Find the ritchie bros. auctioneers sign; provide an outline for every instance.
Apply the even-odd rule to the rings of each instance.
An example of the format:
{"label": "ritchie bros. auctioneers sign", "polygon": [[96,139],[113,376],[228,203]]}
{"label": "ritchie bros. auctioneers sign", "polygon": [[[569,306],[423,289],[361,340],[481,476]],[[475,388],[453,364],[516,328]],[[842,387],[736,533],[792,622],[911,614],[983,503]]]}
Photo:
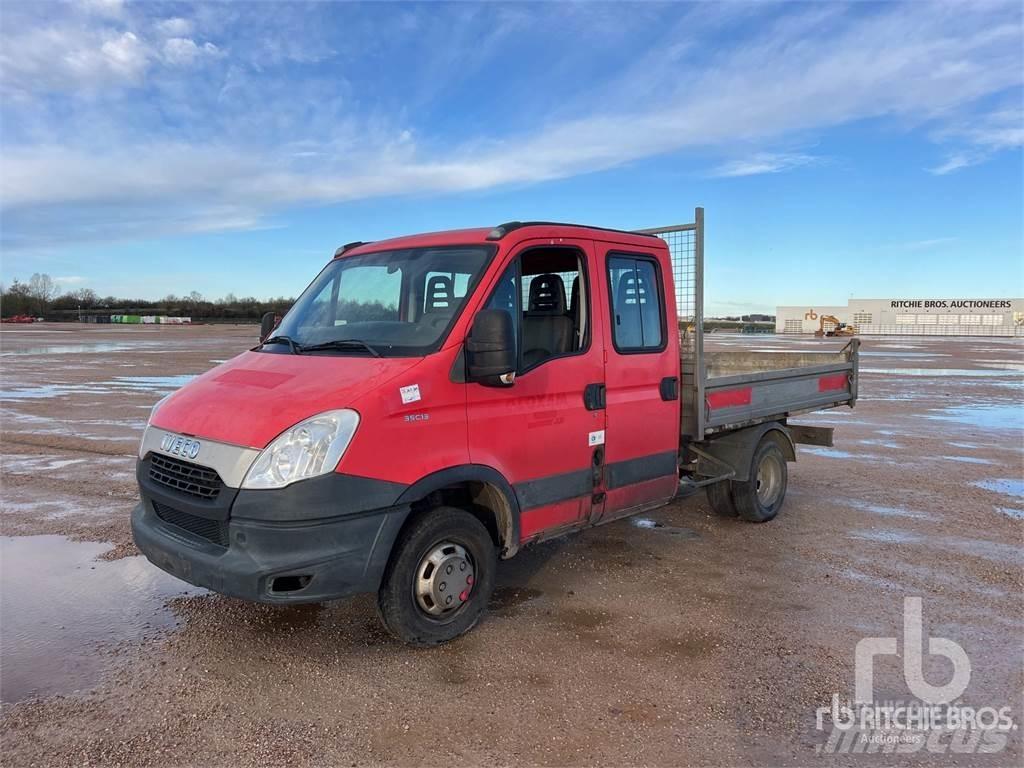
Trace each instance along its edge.
{"label": "ritchie bros. auctioneers sign", "polygon": [[891,300],[891,308],[957,309],[1008,309],[1012,307],[1012,302],[1006,299],[994,300],[966,300]]}

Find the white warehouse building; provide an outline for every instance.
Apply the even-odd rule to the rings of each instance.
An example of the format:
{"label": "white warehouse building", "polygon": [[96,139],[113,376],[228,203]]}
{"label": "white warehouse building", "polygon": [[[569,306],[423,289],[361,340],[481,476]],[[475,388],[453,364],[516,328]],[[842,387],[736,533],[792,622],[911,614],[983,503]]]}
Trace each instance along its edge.
{"label": "white warehouse building", "polygon": [[805,305],[797,306],[778,306],[776,312],[776,332],[782,334],[811,334],[823,328],[827,331],[835,328],[835,321],[853,326],[860,335],[884,334],[901,335],[1024,336],[1024,299],[973,299],[955,298],[925,299],[850,299],[846,306]]}

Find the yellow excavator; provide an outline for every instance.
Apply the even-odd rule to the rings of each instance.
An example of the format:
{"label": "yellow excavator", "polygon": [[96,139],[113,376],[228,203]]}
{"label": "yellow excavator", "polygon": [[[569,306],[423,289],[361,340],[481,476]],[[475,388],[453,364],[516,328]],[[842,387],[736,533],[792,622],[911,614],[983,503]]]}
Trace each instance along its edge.
{"label": "yellow excavator", "polygon": [[[828,337],[849,337],[856,336],[857,330],[855,326],[841,322],[837,317],[830,315],[820,315],[819,329],[814,334],[817,338]],[[832,323],[832,328],[828,330],[825,329],[826,323]]]}

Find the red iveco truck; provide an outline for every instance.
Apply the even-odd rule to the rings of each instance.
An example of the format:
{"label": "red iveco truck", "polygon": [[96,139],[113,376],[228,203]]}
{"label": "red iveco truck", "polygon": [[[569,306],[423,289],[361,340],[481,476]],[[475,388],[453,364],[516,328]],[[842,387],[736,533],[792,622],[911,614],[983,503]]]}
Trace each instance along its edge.
{"label": "red iveco truck", "polygon": [[813,353],[703,352],[703,211],[689,224],[637,232],[546,222],[513,222],[493,228],[442,232],[342,246],[261,345],[203,374],[154,406],[140,447],[137,471],[141,501],[131,516],[135,542],[154,564],[184,580],[238,598],[279,604],[327,600],[363,592],[377,592],[380,617],[391,632],[406,642],[426,645],[447,641],[471,629],[485,610],[493,588],[497,558],[509,558],[530,543],[665,505],[681,492],[703,486],[715,511],[758,523],[773,519],[783,504],[795,442],[831,445],[831,430],[788,423],[795,414],[855,403],[857,395],[857,340],[838,351]]}

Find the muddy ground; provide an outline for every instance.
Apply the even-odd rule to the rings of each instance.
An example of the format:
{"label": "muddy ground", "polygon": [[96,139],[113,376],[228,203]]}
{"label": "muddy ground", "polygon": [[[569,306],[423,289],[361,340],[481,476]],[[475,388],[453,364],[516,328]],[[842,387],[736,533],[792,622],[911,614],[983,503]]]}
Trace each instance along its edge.
{"label": "muddy ground", "polygon": [[[682,499],[639,520],[626,520],[532,548],[502,565],[492,613],[473,633],[443,648],[419,651],[399,645],[379,629],[371,598],[296,608],[255,606],[193,589],[152,567],[133,550],[127,520],[135,500],[134,453],[151,404],[189,378],[252,345],[255,327],[85,327],[42,325],[4,327],[0,333],[3,500],[0,623],[3,765],[363,765],[367,764],[706,765],[1020,765],[1024,759],[1019,728],[994,755],[922,749],[909,755],[819,753],[827,735],[815,728],[815,709],[854,692],[854,647],[862,637],[901,636],[903,597],[922,596],[926,636],[949,638],[964,647],[973,672],[962,704],[1009,708],[1021,724],[1024,650],[1024,342],[1010,339],[865,338],[859,405],[801,420],[836,427],[835,449],[801,449],[780,518],[761,526],[713,517],[702,495]],[[711,335],[708,348],[811,349],[830,343],[810,339]],[[876,661],[875,698],[910,698],[898,658]],[[950,677],[949,665],[931,656],[925,674],[938,686]]]}

